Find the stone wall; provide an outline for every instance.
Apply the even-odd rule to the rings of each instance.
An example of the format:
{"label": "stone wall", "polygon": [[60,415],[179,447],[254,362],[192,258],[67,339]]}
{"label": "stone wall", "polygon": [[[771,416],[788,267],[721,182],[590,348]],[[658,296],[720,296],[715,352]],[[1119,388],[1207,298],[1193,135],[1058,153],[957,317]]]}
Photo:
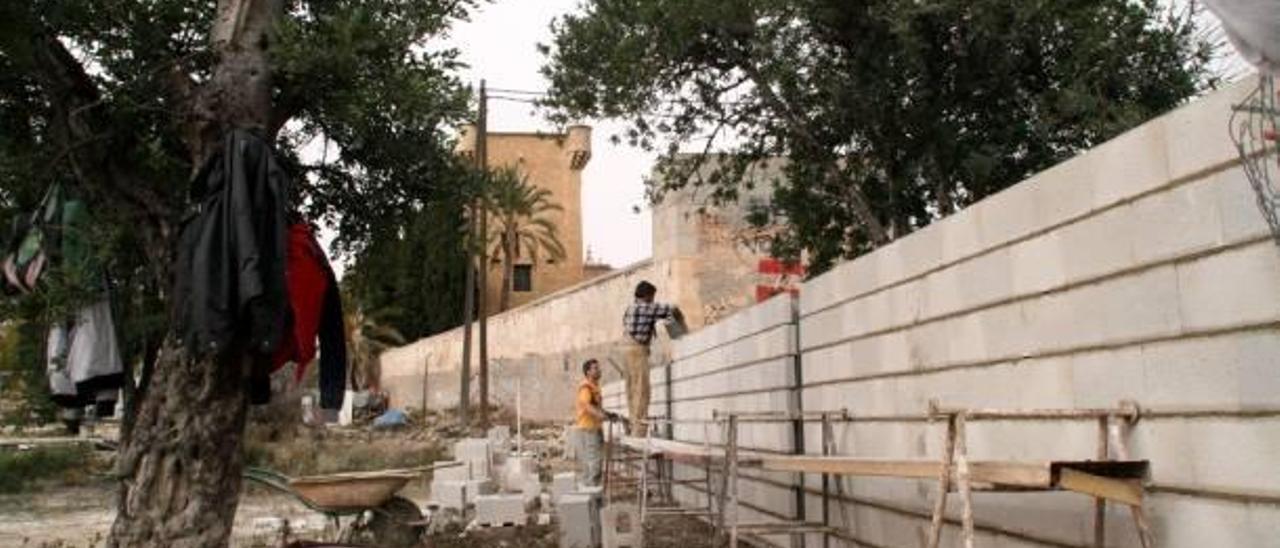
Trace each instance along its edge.
{"label": "stone wall", "polygon": [[[621,312],[631,300],[635,285],[643,278],[661,284],[664,278],[648,260],[550,295],[521,307],[489,318],[488,331],[492,367],[490,372],[492,401],[514,406],[516,383],[520,386],[525,417],[537,420],[566,420],[570,415],[573,389],[581,377],[580,363],[588,357],[595,357],[607,363],[610,357],[621,363],[613,348],[621,330]],[[381,355],[382,386],[390,393],[392,405],[403,408],[421,408],[425,399],[428,408],[439,409],[456,406],[458,402],[463,330],[459,328],[388,351]],[[472,391],[478,390],[478,346],[473,332],[472,373]],[[606,378],[616,378],[610,367],[605,366]]]}
{"label": "stone wall", "polygon": [[[1147,508],[1159,546],[1274,546],[1280,522],[1280,305],[1280,258],[1226,132],[1232,106],[1257,83],[1251,78],[1152,121],[931,226],[803,284],[796,323],[801,385],[789,393],[778,388],[786,368],[770,369],[765,355],[735,354],[733,348],[764,348],[752,321],[743,320],[735,330],[677,342],[671,377],[696,379],[672,385],[676,418],[708,419],[712,409],[786,409],[796,400],[808,411],[846,408],[854,415],[889,419],[836,425],[835,436],[839,453],[878,458],[940,458],[943,427],[919,421],[931,399],[948,406],[1020,409],[1114,407],[1122,400],[1136,401],[1145,411],[1129,439],[1133,458],[1151,460]],[[1092,499],[1067,493],[1008,494],[975,494],[978,542],[986,546],[1092,546]],[[870,546],[919,546],[927,527],[935,483],[882,478],[845,478],[843,502],[832,501],[832,520]],[[968,441],[971,458],[1019,460],[1093,459],[1097,426],[1092,422],[1021,421],[970,423]],[[788,517],[796,510],[787,477],[759,477],[742,484],[759,516]],[[1128,512],[1110,504],[1106,528],[1109,546],[1138,546]],[[766,449],[793,447],[790,431],[755,434],[743,443]],[[707,367],[729,367],[745,361],[756,376],[703,374]],[[819,428],[812,424],[803,431],[809,453],[818,453]],[[812,494],[804,501],[809,521],[820,520],[821,500]],[[712,366],[692,346],[720,348]],[[740,313],[744,318],[767,314],[772,301]],[[958,528],[948,527],[943,544],[956,545]],[[810,493],[819,488],[819,476],[804,479]]]}

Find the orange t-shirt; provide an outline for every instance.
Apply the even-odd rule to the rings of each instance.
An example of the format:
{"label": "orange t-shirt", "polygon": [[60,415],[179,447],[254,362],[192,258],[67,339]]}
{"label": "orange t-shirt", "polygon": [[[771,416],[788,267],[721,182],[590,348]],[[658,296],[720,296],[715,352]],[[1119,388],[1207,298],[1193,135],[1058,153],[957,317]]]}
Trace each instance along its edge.
{"label": "orange t-shirt", "polygon": [[597,430],[601,429],[601,421],[588,411],[593,407],[600,408],[602,400],[600,387],[589,379],[583,379],[578,386],[575,402],[576,417],[575,426],[580,429]]}

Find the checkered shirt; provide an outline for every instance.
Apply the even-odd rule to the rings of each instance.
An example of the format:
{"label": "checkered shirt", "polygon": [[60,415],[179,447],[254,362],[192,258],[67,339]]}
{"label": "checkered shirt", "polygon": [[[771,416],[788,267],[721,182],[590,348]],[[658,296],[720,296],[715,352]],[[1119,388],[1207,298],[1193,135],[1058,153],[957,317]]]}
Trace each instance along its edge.
{"label": "checkered shirt", "polygon": [[635,341],[647,345],[653,337],[655,324],[657,320],[671,317],[674,309],[672,305],[661,303],[650,303],[637,300],[632,305],[628,306],[624,314],[623,321],[624,332]]}

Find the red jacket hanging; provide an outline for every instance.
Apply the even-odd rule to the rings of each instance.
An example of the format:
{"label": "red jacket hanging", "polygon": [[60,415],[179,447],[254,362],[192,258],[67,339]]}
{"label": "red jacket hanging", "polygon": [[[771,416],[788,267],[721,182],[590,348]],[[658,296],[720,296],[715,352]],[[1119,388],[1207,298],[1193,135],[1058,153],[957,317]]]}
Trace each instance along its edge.
{"label": "red jacket hanging", "polygon": [[316,355],[316,340],[319,335],[322,352],[321,359],[321,407],[326,408],[340,407],[346,374],[346,352],[340,296],[335,278],[324,253],[306,223],[296,223],[289,226],[287,247],[286,284],[291,314],[291,321],[272,360],[272,369],[276,370],[291,361],[297,364],[296,379],[301,380],[308,365]]}

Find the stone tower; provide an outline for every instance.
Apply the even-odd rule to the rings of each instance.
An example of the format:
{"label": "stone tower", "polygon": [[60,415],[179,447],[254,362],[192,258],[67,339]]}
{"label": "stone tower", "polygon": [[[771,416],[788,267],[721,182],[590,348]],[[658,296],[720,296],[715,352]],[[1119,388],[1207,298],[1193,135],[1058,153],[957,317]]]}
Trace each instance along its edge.
{"label": "stone tower", "polygon": [[[564,209],[549,214],[557,228],[558,236],[567,256],[560,260],[552,260],[544,253],[540,254],[536,263],[530,254],[524,251],[517,257],[511,303],[513,308],[585,280],[582,225],[581,175],[591,156],[591,127],[582,125],[573,125],[564,133],[517,132],[489,132],[487,138],[489,168],[514,167],[534,185],[551,191],[551,200]],[[488,310],[490,314],[499,312],[502,278],[501,257],[491,257],[486,284]],[[476,132],[471,125],[464,129],[458,152],[469,155],[474,154]]]}

